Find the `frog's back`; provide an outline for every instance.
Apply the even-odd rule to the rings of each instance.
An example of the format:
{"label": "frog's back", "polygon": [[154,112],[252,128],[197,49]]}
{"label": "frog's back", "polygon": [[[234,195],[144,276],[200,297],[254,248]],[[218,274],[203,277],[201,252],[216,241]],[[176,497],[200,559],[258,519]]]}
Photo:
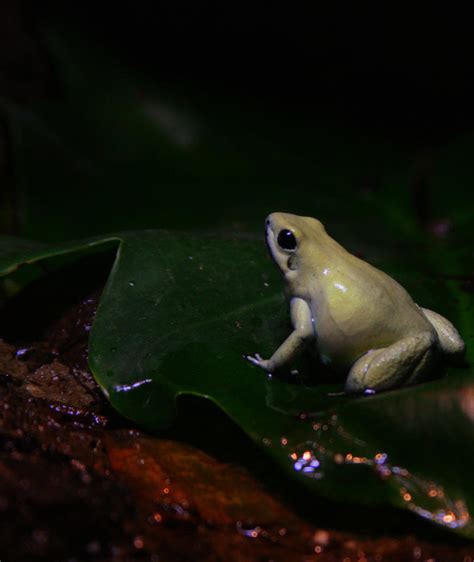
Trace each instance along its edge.
{"label": "frog's back", "polygon": [[337,363],[344,367],[351,364],[359,357],[371,349],[386,347],[411,334],[427,331],[434,332],[433,328],[404,288],[396,281],[383,272],[354,256],[344,250],[344,259],[334,260],[333,268],[320,278],[320,287],[315,291],[316,296],[313,300],[313,311],[318,339],[318,348],[321,354],[329,360],[337,356]]}

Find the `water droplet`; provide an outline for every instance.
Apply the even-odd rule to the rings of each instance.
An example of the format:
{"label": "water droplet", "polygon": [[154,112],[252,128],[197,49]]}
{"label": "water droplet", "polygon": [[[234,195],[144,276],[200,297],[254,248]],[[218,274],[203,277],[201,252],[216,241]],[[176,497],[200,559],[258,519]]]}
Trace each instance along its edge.
{"label": "water droplet", "polygon": [[321,463],[316,456],[314,448],[314,444],[310,442],[299,444],[296,448],[289,456],[289,457],[293,463],[294,470],[312,478],[319,479],[323,476],[321,469]]}
{"label": "water droplet", "polygon": [[330,535],[328,531],[322,530],[317,530],[314,534],[313,539],[314,543],[319,545],[326,546],[329,544],[330,540]]}
{"label": "water droplet", "polygon": [[21,358],[27,354],[30,349],[31,348],[21,348],[17,350],[15,355],[16,355],[17,358]]}
{"label": "water droplet", "polygon": [[388,457],[386,453],[377,453],[374,458],[375,463],[379,465],[383,464],[386,462]]}
{"label": "water droplet", "polygon": [[135,282],[134,281],[130,281],[129,284],[130,287],[134,287],[135,286]]}
{"label": "water droplet", "polygon": [[240,534],[250,538],[258,538],[261,534],[266,534],[260,526],[250,527],[247,528],[241,521],[237,521],[236,526],[237,530]]}
{"label": "water droplet", "polygon": [[128,384],[115,385],[114,387],[114,391],[117,392],[128,392],[137,388],[145,384],[147,384],[152,383],[152,379],[146,379],[138,381]]}
{"label": "water droplet", "polygon": [[137,549],[142,549],[144,546],[144,541],[142,537],[138,535],[134,538],[133,543],[134,547]]}

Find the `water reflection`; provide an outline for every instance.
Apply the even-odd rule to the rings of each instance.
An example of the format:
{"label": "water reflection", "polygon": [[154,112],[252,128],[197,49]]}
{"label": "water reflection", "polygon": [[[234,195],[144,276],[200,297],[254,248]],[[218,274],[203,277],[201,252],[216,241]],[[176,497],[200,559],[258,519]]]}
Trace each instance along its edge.
{"label": "water reflection", "polygon": [[128,384],[115,385],[114,388],[113,386],[115,392],[128,392],[137,388],[138,388],[143,385],[153,383],[152,379],[143,379],[145,380],[141,380]]}
{"label": "water reflection", "polygon": [[293,467],[295,471],[300,472],[306,476],[317,479],[323,478],[323,473],[321,469],[321,464],[316,456],[315,449],[315,444],[311,442],[307,442],[300,445],[294,450],[291,452],[289,456],[293,463]]}
{"label": "water reflection", "polygon": [[[451,529],[462,529],[473,524],[468,507],[462,499],[450,496],[443,487],[434,481],[421,478],[404,467],[392,462],[387,453],[383,451],[375,451],[369,455],[354,451],[354,447],[371,450],[366,443],[353,437],[338,420],[336,414],[320,422],[311,422],[311,427],[316,434],[314,440],[302,442],[294,445],[288,437],[282,436],[279,443],[288,450],[288,457],[294,471],[306,477],[320,479],[335,469],[336,465],[357,465],[365,467],[372,471],[378,478],[382,479],[397,492],[400,504],[420,516],[433,522]],[[332,449],[328,444],[334,444]]]}

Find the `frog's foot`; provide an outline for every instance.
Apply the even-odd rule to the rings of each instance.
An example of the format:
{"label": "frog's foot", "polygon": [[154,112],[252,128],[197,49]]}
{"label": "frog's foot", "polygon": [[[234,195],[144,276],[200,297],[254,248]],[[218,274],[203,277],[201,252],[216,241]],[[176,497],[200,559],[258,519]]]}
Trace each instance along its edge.
{"label": "frog's foot", "polygon": [[465,351],[465,344],[458,332],[451,322],[439,314],[428,309],[421,308],[421,310],[425,316],[432,325],[437,333],[441,350],[446,354],[447,358],[454,362],[459,361],[463,358]]}
{"label": "frog's foot", "polygon": [[372,350],[365,354],[355,362],[350,371],[345,386],[346,393],[360,393],[370,389],[376,391],[385,390],[420,381],[427,374],[434,363],[438,354],[436,334],[428,332],[424,332],[401,339],[391,346],[385,348]]}
{"label": "frog's foot", "polygon": [[248,355],[244,356],[244,358],[253,364],[263,369],[268,372],[270,371],[269,366],[269,361],[264,359],[257,353],[254,354],[256,355]]}

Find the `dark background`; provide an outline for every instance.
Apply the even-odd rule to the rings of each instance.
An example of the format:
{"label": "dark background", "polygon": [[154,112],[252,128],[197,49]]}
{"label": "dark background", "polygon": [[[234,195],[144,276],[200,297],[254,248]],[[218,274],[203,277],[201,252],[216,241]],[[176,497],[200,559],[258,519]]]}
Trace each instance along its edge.
{"label": "dark background", "polygon": [[[207,162],[200,152],[194,157],[205,164],[185,176],[186,163],[178,160],[167,168],[168,155],[162,156],[163,169],[155,175],[145,170],[148,163],[136,158],[118,183],[108,175],[99,188],[85,177],[77,182],[82,192],[83,204],[72,196],[71,237],[119,228],[156,227],[215,227],[212,215],[221,215],[220,225],[234,222],[245,214],[252,229],[267,211],[277,209],[318,214],[318,197],[306,200],[301,194],[309,187],[341,204],[346,192],[349,205],[354,192],[379,189],[377,197],[383,197],[385,186],[378,154],[359,156],[358,170],[338,179],[337,194],[327,177],[335,170],[345,170],[347,158],[342,153],[353,145],[388,146],[390,151],[405,155],[413,172],[410,181],[400,185],[400,198],[410,189],[413,210],[424,224],[443,219],[443,204],[429,202],[434,152],[472,131],[474,125],[472,69],[470,59],[471,36],[468,15],[442,8],[382,11],[371,7],[319,6],[309,11],[304,5],[277,7],[211,3],[200,4],[148,2],[113,4],[88,1],[71,4],[51,0],[41,3],[11,0],[0,5],[0,95],[21,108],[35,111],[44,102],[60,107],[67,93],[44,36],[52,29],[85,45],[94,53],[109,56],[125,83],[140,95],[144,83],[166,92],[169,99],[198,111],[201,122],[213,133],[215,144],[208,147]],[[3,230],[43,238],[65,238],[66,224],[51,225],[50,234],[24,222],[24,215],[33,217],[46,212],[33,198],[42,198],[55,217],[62,212],[55,204],[79,188],[69,185],[67,174],[57,182],[65,186],[60,193],[45,178],[42,185],[35,170],[34,188],[18,197],[18,183],[8,138],[5,134],[3,197],[10,207],[17,207],[20,199],[35,207],[3,221]],[[110,141],[94,132],[93,93],[82,95],[79,121],[90,118],[90,134],[96,137],[89,150],[101,161],[100,149]],[[86,210],[95,207],[117,220],[89,220],[102,228],[78,228]],[[465,177],[457,183],[455,197],[466,208],[472,206],[471,181]],[[217,151],[221,144],[239,161],[215,174],[223,155]],[[143,191],[130,209],[129,190],[133,176]],[[471,145],[463,148],[463,166],[470,161]],[[146,214],[151,207],[160,207],[156,220]],[[255,217],[246,209],[252,197],[255,201]],[[101,85],[91,84],[97,91],[108,87],[106,77]],[[332,213],[321,210],[322,219],[330,222]],[[124,131],[122,144],[135,141]],[[119,94],[111,82],[110,100]],[[131,219],[130,210],[142,216],[142,220]],[[324,154],[325,136],[333,137]],[[135,164],[141,171],[134,176],[131,167]],[[117,113],[117,124],[128,117]],[[182,219],[168,219],[181,213]]]}
{"label": "dark background", "polygon": [[[406,134],[409,141],[435,142],[438,136],[472,127],[472,68],[469,55],[472,41],[467,14],[432,6],[429,11],[378,11],[370,7],[324,6],[312,11],[302,6],[270,7],[212,2],[196,5],[183,2],[164,3],[148,2],[113,4],[88,1],[71,4],[51,0],[44,2],[5,2],[2,9],[8,14],[2,25],[14,31],[34,32],[40,24],[62,21],[104,48],[113,50],[119,59],[141,69],[161,83],[193,81],[196,88],[252,98],[289,113],[305,110],[311,118],[322,110],[336,119],[355,121],[387,135]],[[20,57],[5,68],[11,79],[26,77],[28,70]]]}

